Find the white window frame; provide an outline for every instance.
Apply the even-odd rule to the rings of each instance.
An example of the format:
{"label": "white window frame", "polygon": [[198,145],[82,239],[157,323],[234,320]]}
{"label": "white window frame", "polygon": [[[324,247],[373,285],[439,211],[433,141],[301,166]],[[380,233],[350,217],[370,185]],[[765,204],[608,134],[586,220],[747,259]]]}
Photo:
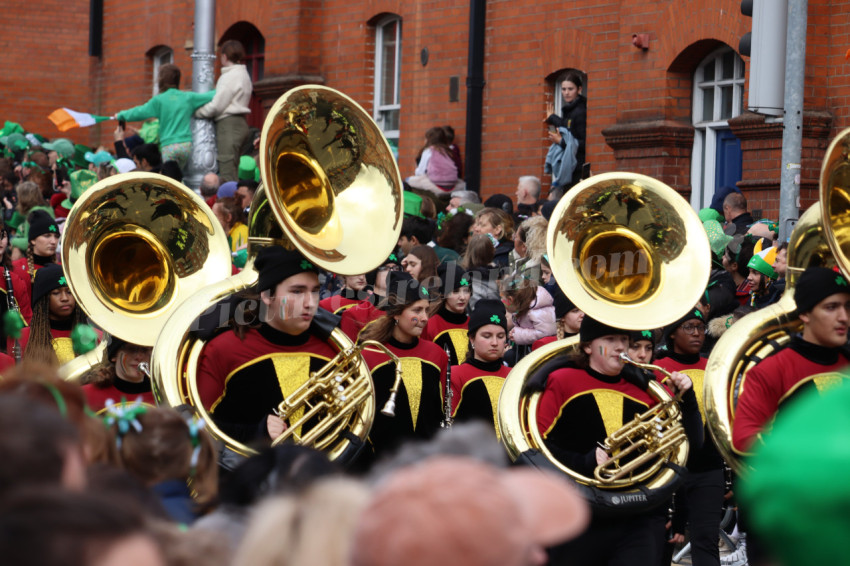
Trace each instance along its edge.
{"label": "white window frame", "polygon": [[[692,113],[695,132],[691,163],[691,205],[698,210],[709,206],[713,197],[716,171],[716,152],[718,131],[728,129],[728,119],[740,115],[743,109],[743,94],[745,78],[744,61],[729,46],[723,46],[710,54],[698,65],[693,77],[693,100]],[[733,88],[731,116],[721,119],[722,97],[721,88],[730,84]],[[707,89],[713,89],[714,99],[711,119],[702,120],[704,96]],[[721,79],[722,71],[723,57],[730,52],[734,54],[734,68],[731,79]],[[715,71],[714,80],[704,81],[705,69],[714,64]]]}
{"label": "white window frame", "polygon": [[158,80],[160,67],[164,65],[173,63],[174,59],[174,53],[171,48],[165,46],[158,48],[150,55],[153,63],[153,85],[152,92],[155,97],[159,92]]}
{"label": "white window frame", "polygon": [[[374,118],[388,140],[394,140],[397,146],[400,133],[398,129],[391,130],[385,129],[383,113],[389,111],[400,111],[400,79],[401,57],[402,19],[397,16],[389,16],[378,23],[375,27],[376,32],[375,39],[374,106]],[[393,101],[387,104],[383,104],[381,98],[382,93],[383,65],[383,50],[384,36],[387,26],[396,23],[395,34],[395,67],[393,71],[394,94]]]}

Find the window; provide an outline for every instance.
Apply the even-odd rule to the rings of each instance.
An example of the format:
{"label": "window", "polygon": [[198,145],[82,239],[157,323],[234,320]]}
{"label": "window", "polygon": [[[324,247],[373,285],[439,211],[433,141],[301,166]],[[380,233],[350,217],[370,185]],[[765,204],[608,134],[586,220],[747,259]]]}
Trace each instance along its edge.
{"label": "window", "polygon": [[380,21],[376,27],[375,56],[375,88],[374,119],[381,129],[396,154],[398,149],[400,111],[400,93],[401,27],[401,19],[395,16]]}
{"label": "window", "polygon": [[730,47],[724,46],[710,54],[697,68],[694,75],[693,107],[692,111],[695,134],[691,165],[692,192],[691,204],[698,209],[708,206],[716,188],[740,181],[740,144],[728,129],[728,120],[742,113],[745,76],[744,62]]}
{"label": "window", "polygon": [[557,77],[554,82],[554,92],[553,97],[555,110],[555,114],[561,115],[563,104],[563,97],[561,91],[561,85],[567,74],[573,72],[578,73],[582,81],[581,95],[587,97],[587,78],[586,74],[576,69],[566,69],[557,75]]}
{"label": "window", "polygon": [[153,96],[157,95],[159,92],[158,80],[160,67],[164,65],[173,63],[174,59],[173,51],[171,48],[163,46],[157,48],[152,52],[151,57],[153,65]]}

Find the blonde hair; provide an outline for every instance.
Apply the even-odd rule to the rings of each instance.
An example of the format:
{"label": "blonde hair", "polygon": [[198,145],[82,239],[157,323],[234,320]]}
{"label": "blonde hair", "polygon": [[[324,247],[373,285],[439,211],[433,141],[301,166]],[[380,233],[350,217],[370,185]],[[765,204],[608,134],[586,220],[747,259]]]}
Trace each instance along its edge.
{"label": "blonde hair", "polygon": [[[27,216],[34,206],[46,206],[47,204],[41,190],[37,184],[31,181],[25,181],[17,184],[16,191],[18,200],[17,209],[20,214]],[[24,234],[25,238],[28,235]]]}
{"label": "blonde hair", "polygon": [[546,254],[547,246],[546,240],[548,227],[548,222],[543,216],[535,216],[527,219],[520,224],[517,231],[520,238],[527,248],[526,257],[530,262],[538,263],[545,252]]}
{"label": "blonde hair", "polygon": [[360,514],[369,501],[369,490],[362,484],[352,479],[335,478],[316,483],[300,495],[271,498],[258,507],[250,522],[243,541],[235,555],[233,566],[280,566],[318,564],[325,566],[348,566],[353,543],[354,533]]}
{"label": "blonde hair", "polygon": [[501,209],[489,207],[481,210],[475,215],[475,220],[483,218],[487,220],[493,227],[502,227],[502,234],[500,239],[512,239],[514,228],[514,221],[511,215]]}

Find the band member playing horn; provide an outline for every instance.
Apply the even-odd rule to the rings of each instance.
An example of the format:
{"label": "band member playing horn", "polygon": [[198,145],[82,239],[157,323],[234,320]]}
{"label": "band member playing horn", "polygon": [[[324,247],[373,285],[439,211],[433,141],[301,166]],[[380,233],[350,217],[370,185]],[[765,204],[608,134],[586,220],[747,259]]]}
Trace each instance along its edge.
{"label": "band member playing horn", "polygon": [[93,368],[82,378],[83,388],[89,408],[96,412],[104,408],[108,399],[118,402],[123,398],[130,402],[139,399],[143,402],[151,405],[155,404],[150,381],[140,367],[142,363],[150,363],[152,348],[129,343],[111,335],[102,362]]}
{"label": "band member playing horn", "polygon": [[[673,523],[674,538],[683,539],[685,522],[687,521],[691,550],[692,563],[696,566],[720,565],[718,538],[721,517],[718,511],[722,506],[725,490],[724,463],[706,428],[704,432],[705,440],[701,448],[691,447],[687,463],[688,472],[683,486],[675,493],[676,513]],[[688,375],[692,380],[703,422],[705,418],[703,403],[704,379],[707,359],[699,355],[705,340],[706,325],[701,310],[694,309],[666,328],[664,334],[667,351],[654,363],[670,372],[680,372]]]}
{"label": "band member playing horn", "polygon": [[742,393],[737,404],[732,434],[733,447],[740,452],[748,452],[762,430],[769,425],[778,409],[801,390],[809,390],[813,387],[822,390],[849,376],[850,354],[847,349],[848,329],[850,322],[850,286],[845,278],[835,271],[821,267],[809,267],[800,277],[794,292],[799,317],[804,326],[802,334],[792,337],[790,346],[767,358],[747,372]]}
{"label": "band member playing horn", "polygon": [[[608,326],[585,315],[581,324],[579,353],[567,366],[550,373],[539,403],[537,425],[550,451],[571,470],[588,477],[593,477],[595,467],[607,461],[611,456],[598,444],[610,434],[656,403],[642,385],[650,377],[632,366],[624,366],[620,356],[629,348],[629,332]],[[654,511],[627,517],[594,517],[591,527],[584,535],[554,551],[556,555],[564,557],[564,562],[552,559],[552,563],[567,563],[578,565],[657,564],[660,532],[648,518]],[[685,374],[673,373],[671,386],[684,392],[682,404],[685,430],[693,445],[700,447],[702,426],[690,378]]]}
{"label": "band member playing horn", "polygon": [[255,262],[259,275],[256,291],[259,295],[260,314],[257,320],[236,320],[237,328],[218,335],[206,345],[199,360],[197,383],[202,403],[225,433],[240,442],[251,442],[263,438],[267,441],[278,437],[288,425],[272,413],[287,395],[308,380],[311,371],[316,371],[336,355],[336,351],[310,329],[317,309],[319,289],[318,269],[298,252],[272,245],[260,251]]}
{"label": "band member playing horn", "polygon": [[[399,358],[402,366],[402,382],[399,387],[394,418],[378,413],[375,418],[369,437],[373,456],[377,457],[394,449],[407,439],[429,439],[439,428],[444,416],[444,396],[448,357],[438,345],[420,338],[428,320],[430,293],[407,273],[392,271],[387,278],[387,297],[381,305],[385,313],[360,334],[360,340],[374,340],[383,344]],[[363,355],[371,370],[376,390],[376,407],[383,407],[389,397],[389,391],[395,379],[395,367],[384,353],[364,350]],[[369,462],[368,453],[363,462]]]}
{"label": "band member playing horn", "polygon": [[477,419],[482,419],[494,425],[498,437],[499,432],[496,420],[499,397],[505,379],[510,372],[510,368],[504,365],[502,360],[505,351],[507,331],[507,317],[505,308],[501,301],[490,299],[482,299],[477,302],[469,321],[468,339],[471,346],[466,355],[466,360],[460,365],[451,367],[451,384],[453,396],[452,417],[458,421],[467,421]]}
{"label": "band member playing horn", "polygon": [[427,325],[422,335],[423,339],[430,340],[448,351],[450,357],[449,365],[456,365],[466,361],[469,342],[467,335],[469,317],[466,312],[471,296],[471,280],[455,262],[440,265],[439,272],[441,283],[441,292],[443,296],[439,310],[430,317]]}

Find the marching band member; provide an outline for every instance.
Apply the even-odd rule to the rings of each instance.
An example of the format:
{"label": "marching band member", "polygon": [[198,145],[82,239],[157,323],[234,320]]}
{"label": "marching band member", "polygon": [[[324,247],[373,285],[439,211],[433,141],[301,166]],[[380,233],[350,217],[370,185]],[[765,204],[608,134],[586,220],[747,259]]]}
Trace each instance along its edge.
{"label": "marching band member", "polygon": [[552,342],[577,335],[579,331],[581,323],[584,317],[584,312],[579,309],[575,305],[565,294],[558,285],[552,286],[552,295],[554,303],[556,322],[556,334],[551,336],[546,336],[535,341],[532,345],[532,351]]}
{"label": "marching band member", "polygon": [[[585,315],[581,325],[579,353],[566,367],[552,371],[549,375],[539,402],[537,424],[547,446],[562,463],[579,474],[592,478],[595,467],[611,458],[599,445],[602,440],[654,404],[655,400],[644,390],[646,375],[632,366],[624,367],[620,354],[627,351],[629,344],[628,332],[610,327]],[[607,518],[595,516],[588,531],[577,539],[553,551],[557,556],[570,557],[565,562],[576,565],[604,564],[609,565],[628,563],[649,565],[657,563],[660,533],[654,521],[646,520],[653,511],[633,516]],[[685,374],[673,373],[672,384],[676,389],[684,390],[683,409],[685,430],[693,445],[700,446],[702,427],[690,378]]]}
{"label": "marching band member", "polygon": [[139,367],[141,363],[150,363],[152,348],[129,343],[111,335],[102,363],[91,370],[83,379],[83,388],[89,408],[96,412],[104,408],[108,399],[118,402],[123,398],[130,402],[139,399],[143,402],[153,406],[155,402],[150,381]]}
{"label": "marching band member", "polygon": [[[688,472],[683,485],[675,494],[676,512],[672,529],[676,540],[683,540],[685,522],[687,522],[691,549],[692,563],[696,566],[720,565],[718,535],[721,517],[718,511],[722,506],[725,490],[724,463],[706,427],[703,434],[705,439],[701,448],[691,447],[686,465]],[[695,308],[665,329],[664,338],[667,349],[654,363],[670,372],[682,372],[691,378],[702,418],[706,423],[703,402],[705,368],[708,360],[700,355],[705,338],[706,325],[702,312]]]}
{"label": "marching band member", "polygon": [[469,344],[467,336],[469,316],[465,313],[471,297],[471,280],[455,262],[440,265],[439,275],[441,282],[443,298],[440,302],[439,310],[430,317],[427,325],[422,334],[422,339],[432,341],[449,353],[449,365],[456,365],[463,362],[466,358]]}
{"label": "marching band member", "polygon": [[740,452],[748,452],[762,430],[769,425],[779,407],[803,390],[822,389],[848,376],[847,367],[850,363],[850,354],[847,350],[848,328],[850,321],[850,288],[846,279],[835,271],[821,267],[809,267],[801,276],[793,293],[800,319],[804,325],[803,333],[793,337],[788,347],[765,359],[747,372],[745,386],[737,405],[732,434],[733,447]]}
{"label": "marching band member", "polygon": [[32,304],[33,314],[30,326],[23,328],[20,340],[24,361],[37,361],[53,365],[60,365],[73,359],[75,355],[71,336],[75,326],[87,323],[86,315],[78,305],[67,284],[62,267],[56,263],[47,265],[37,271],[33,286]]}
{"label": "marching band member", "polygon": [[357,304],[366,296],[371,292],[371,287],[368,286],[365,273],[360,275],[342,276],[344,287],[331,296],[321,300],[319,303],[319,307],[338,315]]}
{"label": "marching band member", "polygon": [[28,219],[28,244],[26,256],[13,262],[13,270],[21,276],[24,281],[28,283],[28,290],[30,290],[37,270],[47,265],[56,263],[56,253],[60,238],[58,226],[53,218],[47,213],[37,209],[31,213]]}
{"label": "marching band member", "polygon": [[389,256],[385,262],[375,270],[366,275],[367,283],[373,285],[373,293],[361,301],[342,312],[339,328],[353,341],[357,340],[358,336],[368,324],[382,316],[383,312],[379,306],[383,303],[387,293],[387,279],[390,272],[401,270],[401,264],[394,253]]}
{"label": "marching band member", "polygon": [[[377,413],[369,436],[373,456],[377,457],[393,449],[407,439],[428,439],[438,430],[444,417],[444,394],[448,359],[446,354],[437,344],[419,338],[427,324],[430,298],[427,290],[406,272],[391,272],[387,279],[387,291],[383,315],[365,329],[360,335],[360,341],[372,340],[382,343],[400,359],[403,375],[396,399],[395,418]],[[376,391],[376,407],[379,411],[389,398],[391,388],[395,380],[395,367],[386,354],[365,350],[362,355],[371,369]]]}
{"label": "marching band member", "polygon": [[459,422],[477,419],[482,419],[494,425],[498,437],[499,433],[497,422],[499,394],[510,369],[502,361],[506,345],[507,323],[506,310],[501,301],[482,299],[476,305],[475,309],[469,319],[468,339],[472,345],[463,364],[451,367],[452,409],[452,417]]}
{"label": "marching band member", "polygon": [[261,438],[274,439],[284,432],[286,423],[272,413],[283,399],[308,379],[310,372],[318,370],[336,355],[336,349],[310,330],[317,309],[319,288],[318,269],[298,252],[277,246],[271,246],[260,250],[255,263],[259,276],[256,289],[261,304],[258,320],[255,324],[242,324],[213,338],[205,347],[199,359],[197,384],[202,403],[225,433],[240,442],[250,442]]}

